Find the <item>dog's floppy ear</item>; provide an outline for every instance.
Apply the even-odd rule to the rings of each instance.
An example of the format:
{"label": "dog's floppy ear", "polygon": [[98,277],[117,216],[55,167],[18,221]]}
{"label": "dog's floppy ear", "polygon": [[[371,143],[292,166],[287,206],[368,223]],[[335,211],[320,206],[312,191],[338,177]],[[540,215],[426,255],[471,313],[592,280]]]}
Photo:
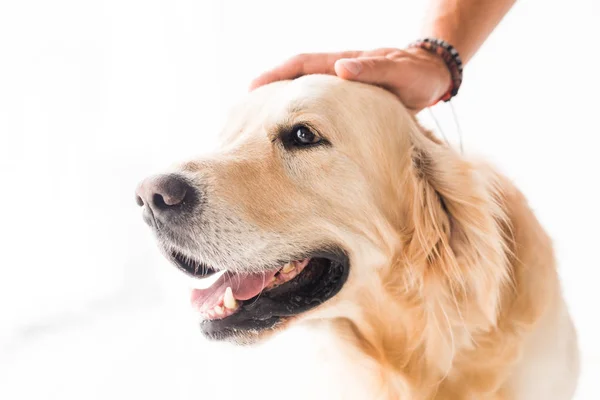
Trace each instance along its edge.
{"label": "dog's floppy ear", "polygon": [[476,167],[451,148],[435,138],[430,132],[420,130],[412,133],[411,170],[412,189],[411,210],[412,232],[406,251],[407,260],[423,266],[424,285],[427,279],[452,291],[451,295],[457,300],[463,299],[476,300],[479,310],[488,323],[495,323],[501,286],[508,281],[507,252],[503,228],[505,218],[500,205],[500,197],[495,174]]}

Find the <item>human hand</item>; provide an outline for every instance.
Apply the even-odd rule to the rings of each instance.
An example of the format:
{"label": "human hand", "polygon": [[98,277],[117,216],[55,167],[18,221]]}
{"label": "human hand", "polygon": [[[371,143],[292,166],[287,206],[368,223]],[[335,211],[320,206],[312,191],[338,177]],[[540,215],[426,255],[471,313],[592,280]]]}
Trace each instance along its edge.
{"label": "human hand", "polygon": [[403,50],[387,48],[370,51],[353,51],[337,53],[320,53],[304,54],[293,57],[279,66],[261,75],[252,82],[250,89],[254,89],[260,86],[276,81],[296,78],[303,75],[312,74],[325,74],[336,75],[341,78],[375,85],[385,88],[397,96],[407,108],[415,112],[419,111],[433,104],[447,92],[452,83],[451,75],[443,60],[438,56],[420,48],[410,48]]}

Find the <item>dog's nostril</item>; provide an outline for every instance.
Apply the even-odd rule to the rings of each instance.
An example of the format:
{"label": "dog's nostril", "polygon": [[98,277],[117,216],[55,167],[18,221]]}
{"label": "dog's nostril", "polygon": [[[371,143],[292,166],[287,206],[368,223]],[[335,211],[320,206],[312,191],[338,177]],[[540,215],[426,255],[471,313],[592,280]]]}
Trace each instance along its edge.
{"label": "dog's nostril", "polygon": [[165,179],[162,184],[153,197],[153,200],[158,206],[166,208],[170,206],[176,206],[182,204],[188,193],[191,189],[189,184],[186,181],[179,178],[170,177]]}
{"label": "dog's nostril", "polygon": [[155,195],[154,193],[152,200],[153,204],[156,208],[160,210],[164,210],[172,206],[166,203],[164,197],[163,199],[163,195],[156,193]]}
{"label": "dog's nostril", "polygon": [[199,193],[184,177],[174,174],[169,175],[155,176],[147,179],[141,183],[136,192],[136,201],[139,206],[145,206],[157,219],[178,213],[188,211],[194,209],[199,203]]}

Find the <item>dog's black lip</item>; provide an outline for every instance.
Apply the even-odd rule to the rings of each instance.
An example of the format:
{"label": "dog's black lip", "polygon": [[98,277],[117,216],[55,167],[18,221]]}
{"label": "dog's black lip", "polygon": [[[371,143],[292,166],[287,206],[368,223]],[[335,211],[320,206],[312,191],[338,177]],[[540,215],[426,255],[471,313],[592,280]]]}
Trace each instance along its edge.
{"label": "dog's black lip", "polygon": [[[345,252],[337,250],[313,252],[296,259],[311,258],[311,262],[298,276],[282,285],[262,293],[251,299],[242,302],[237,312],[223,319],[205,320],[200,323],[201,332],[210,339],[222,340],[237,336],[246,332],[257,332],[272,328],[286,319],[301,314],[314,308],[335,296],[344,285],[349,273],[349,258]],[[328,264],[325,269],[314,263],[324,263],[324,259]],[[303,283],[303,277],[311,280]],[[304,274],[313,274],[312,278]]]}
{"label": "dog's black lip", "polygon": [[[205,264],[197,261],[193,261],[182,253],[176,250],[171,250],[168,254],[170,261],[180,270],[187,275],[196,278],[200,277],[204,278],[214,274],[219,271],[215,270],[217,269],[212,268]],[[191,261],[185,261],[186,258]]]}

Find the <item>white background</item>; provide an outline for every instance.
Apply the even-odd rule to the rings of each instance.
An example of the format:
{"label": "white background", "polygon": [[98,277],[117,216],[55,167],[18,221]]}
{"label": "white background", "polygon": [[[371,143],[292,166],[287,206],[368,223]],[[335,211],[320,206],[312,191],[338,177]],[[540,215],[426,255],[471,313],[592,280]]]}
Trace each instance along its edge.
{"label": "white background", "polygon": [[[305,366],[301,364],[282,381],[269,378],[276,368],[278,354],[223,348],[202,342],[187,312],[185,289],[159,254],[135,204],[133,193],[137,181],[179,159],[210,150],[228,104],[245,93],[248,83],[257,74],[289,56],[300,52],[401,47],[417,37],[425,2],[371,0],[367,2],[319,1],[298,2],[157,0],[55,1],[1,0],[0,9],[0,399],[209,398],[226,398],[244,392],[247,399],[296,384]],[[520,186],[555,242],[565,294],[579,331],[584,367],[577,400],[600,399],[599,254],[600,90],[598,46],[600,7],[598,0],[533,0],[519,2],[465,70],[465,83],[455,103],[467,152],[486,155]],[[445,106],[434,110],[453,142],[456,136]],[[265,389],[252,391],[259,381]]]}

